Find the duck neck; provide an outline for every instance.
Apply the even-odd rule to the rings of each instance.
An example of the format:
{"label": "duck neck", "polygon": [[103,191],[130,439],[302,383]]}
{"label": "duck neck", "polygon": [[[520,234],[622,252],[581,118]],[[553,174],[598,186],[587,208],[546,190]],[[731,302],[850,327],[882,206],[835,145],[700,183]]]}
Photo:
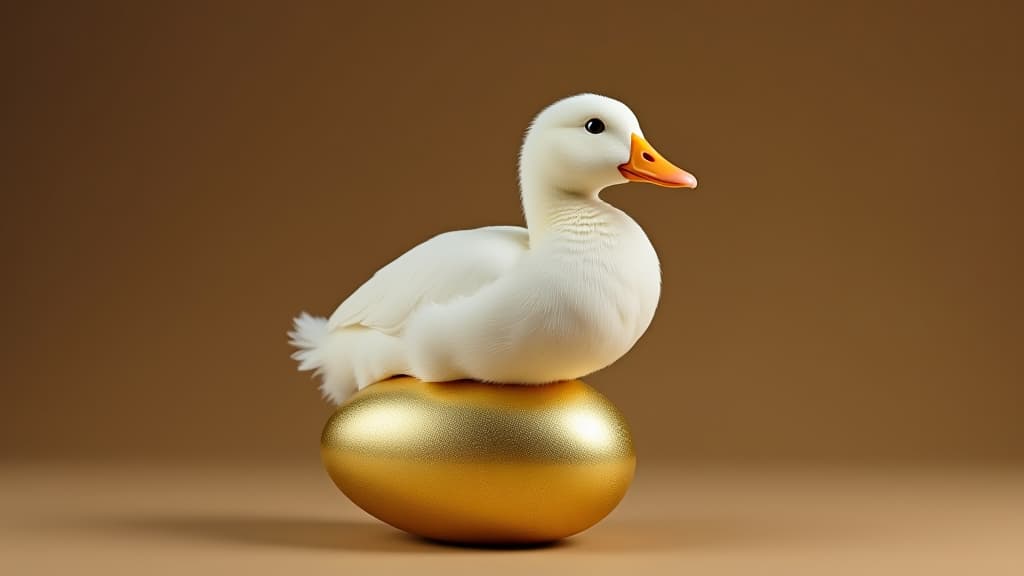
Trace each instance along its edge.
{"label": "duck neck", "polygon": [[608,214],[611,207],[599,198],[600,190],[586,191],[565,190],[536,182],[522,181],[522,202],[531,246],[536,246],[555,238],[571,238],[584,239],[600,232],[609,223]]}

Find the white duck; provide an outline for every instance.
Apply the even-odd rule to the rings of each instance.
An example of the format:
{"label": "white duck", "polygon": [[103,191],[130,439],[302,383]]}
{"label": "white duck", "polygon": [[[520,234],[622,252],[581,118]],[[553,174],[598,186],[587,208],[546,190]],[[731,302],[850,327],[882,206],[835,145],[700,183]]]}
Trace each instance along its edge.
{"label": "white duck", "polygon": [[660,269],[656,253],[641,227],[628,215],[598,198],[602,188],[628,181],[643,181],[669,187],[696,187],[694,176],[668,162],[645,140],[634,113],[620,101],[584,93],[556,102],[538,115],[526,135],[520,158],[520,187],[527,227],[499,226],[447,232],[422,243],[382,268],[338,307],[329,320],[302,313],[289,334],[302,370],[316,370],[323,378],[321,389],[326,398],[338,404],[356,389],[394,375],[406,374],[428,381],[470,379],[492,382],[539,384],[581,377],[611,364],[625,354],[643,334],[652,320],[660,293]]}

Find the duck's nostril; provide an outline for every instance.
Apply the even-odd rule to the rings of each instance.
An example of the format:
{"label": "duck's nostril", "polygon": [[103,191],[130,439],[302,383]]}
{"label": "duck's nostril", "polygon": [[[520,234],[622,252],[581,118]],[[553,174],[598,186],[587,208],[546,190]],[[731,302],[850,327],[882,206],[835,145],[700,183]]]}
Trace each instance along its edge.
{"label": "duck's nostril", "polygon": [[655,159],[651,154],[647,152],[642,152],[642,156],[646,161],[654,163]]}

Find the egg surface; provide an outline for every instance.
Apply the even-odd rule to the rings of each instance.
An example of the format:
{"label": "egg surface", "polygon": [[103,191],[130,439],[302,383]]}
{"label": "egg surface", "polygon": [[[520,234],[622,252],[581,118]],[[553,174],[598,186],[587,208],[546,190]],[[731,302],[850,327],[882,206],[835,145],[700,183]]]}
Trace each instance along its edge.
{"label": "egg surface", "polygon": [[560,539],[589,528],[608,514],[623,497],[634,475],[635,457],[631,435],[625,419],[610,401],[582,381],[574,380],[539,386],[502,385],[468,382],[427,383],[414,378],[400,377],[376,383],[351,396],[328,420],[321,438],[321,456],[328,473],[343,493],[368,513],[395,527],[428,538],[455,542],[505,544],[542,542]]}

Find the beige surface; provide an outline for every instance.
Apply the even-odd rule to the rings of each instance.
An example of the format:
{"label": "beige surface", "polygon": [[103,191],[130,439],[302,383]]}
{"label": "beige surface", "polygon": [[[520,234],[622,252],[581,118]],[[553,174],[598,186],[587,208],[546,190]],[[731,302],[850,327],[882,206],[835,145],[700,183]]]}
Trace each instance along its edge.
{"label": "beige surface", "polygon": [[526,550],[480,550],[436,545],[402,534],[369,518],[342,498],[315,463],[251,466],[166,465],[104,466],[7,465],[1,472],[0,571],[6,574],[52,573],[161,574],[247,573],[256,574],[504,573],[733,574],[1024,574],[1024,471],[991,470],[777,469],[772,470],[713,468],[659,469],[641,463],[638,479],[621,506],[604,523],[558,546]]}

